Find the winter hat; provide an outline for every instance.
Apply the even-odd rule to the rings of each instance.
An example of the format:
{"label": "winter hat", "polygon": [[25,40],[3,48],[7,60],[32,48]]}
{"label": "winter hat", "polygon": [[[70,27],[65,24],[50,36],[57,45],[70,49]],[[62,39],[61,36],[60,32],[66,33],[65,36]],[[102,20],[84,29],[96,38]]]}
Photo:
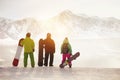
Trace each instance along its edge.
{"label": "winter hat", "polygon": [[63,42],[64,43],[69,43],[68,38],[66,36]]}

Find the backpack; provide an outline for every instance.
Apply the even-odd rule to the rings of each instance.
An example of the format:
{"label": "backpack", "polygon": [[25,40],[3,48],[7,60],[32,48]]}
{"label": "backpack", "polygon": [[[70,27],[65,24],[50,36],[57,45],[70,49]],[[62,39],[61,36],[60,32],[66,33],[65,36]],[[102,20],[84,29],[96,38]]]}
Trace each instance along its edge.
{"label": "backpack", "polygon": [[63,54],[68,53],[69,49],[68,47],[68,43],[64,43],[62,46],[62,52]]}

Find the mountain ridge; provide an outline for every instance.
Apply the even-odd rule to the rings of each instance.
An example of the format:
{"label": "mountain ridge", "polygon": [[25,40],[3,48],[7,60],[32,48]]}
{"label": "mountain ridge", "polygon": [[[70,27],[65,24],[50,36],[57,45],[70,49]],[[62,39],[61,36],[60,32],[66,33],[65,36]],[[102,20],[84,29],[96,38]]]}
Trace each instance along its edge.
{"label": "mountain ridge", "polygon": [[[119,34],[120,30],[120,20],[113,17],[103,18],[101,18],[97,16],[89,16],[85,15],[81,14],[83,15],[78,14],[80,15],[75,14],[71,11],[70,10],[66,10],[53,17],[45,21],[39,21],[33,18],[26,18],[18,20],[11,20],[6,18],[0,17],[0,34],[1,32],[0,38],[7,38],[5,37],[9,36],[14,39],[18,39],[19,38],[23,36],[24,33],[24,36],[26,32],[32,32],[34,36],[36,36],[44,32],[51,32],[55,34],[61,34],[60,32],[59,29],[60,27],[63,32],[64,29],[64,32],[62,34],[66,34],[64,33],[71,34],[73,32],[80,33],[78,32],[85,31],[93,31],[106,32],[108,31],[112,33],[113,32],[118,32]],[[22,33],[22,36],[21,35]]]}

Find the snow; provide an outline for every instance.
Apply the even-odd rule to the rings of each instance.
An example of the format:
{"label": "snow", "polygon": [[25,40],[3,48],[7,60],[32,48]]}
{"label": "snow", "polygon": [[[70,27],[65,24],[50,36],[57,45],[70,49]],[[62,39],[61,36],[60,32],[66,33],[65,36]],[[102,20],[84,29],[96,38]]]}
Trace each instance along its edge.
{"label": "snow", "polygon": [[2,43],[0,43],[0,51],[1,49],[0,58],[0,80],[40,80],[119,80],[120,78],[120,53],[120,39],[118,38],[113,38],[103,39],[105,38],[99,39],[84,39],[70,38],[70,41],[73,49],[73,53],[80,51],[81,55],[77,59],[72,62],[73,64],[72,68],[69,68],[67,65],[64,69],[60,69],[59,66],[60,62],[61,64],[61,56],[59,48],[60,47],[60,43],[56,44],[56,51],[54,61],[54,67],[38,67],[37,64],[38,54],[37,49],[38,47],[36,43],[36,47],[35,50],[36,52],[34,53],[35,57],[35,68],[32,68],[31,69],[29,57],[28,60],[28,67],[26,68],[23,67],[23,51],[20,58],[20,62],[18,66],[19,67],[12,67],[12,61],[15,55],[17,43],[12,44],[12,43],[8,45],[8,43],[5,43],[6,40],[2,41]]}
{"label": "snow", "polygon": [[[94,39],[85,39],[69,38],[71,45],[72,45],[73,53],[74,54],[79,51],[81,53],[80,57],[79,57],[75,60],[73,62],[73,67],[90,67],[95,68],[93,67],[102,68],[120,68],[120,63],[119,65],[120,59],[120,38],[110,38]],[[3,40],[1,44],[0,42],[0,48],[1,52],[0,57],[0,66],[3,67],[7,67],[12,66],[12,61],[15,55],[17,47],[17,43],[16,41],[13,45],[11,42],[8,42],[12,44],[5,43]],[[54,66],[58,66],[61,62],[62,56],[60,53],[60,51],[61,41],[57,41],[59,42],[56,42],[56,51],[54,57]],[[38,44],[37,42],[39,41],[35,41],[36,43],[35,54],[34,52],[36,66],[37,66],[38,58]],[[20,58],[20,60],[19,67],[23,67],[23,51]],[[28,60],[28,66],[30,66],[30,60]]]}
{"label": "snow", "polygon": [[31,67],[26,68],[20,67],[21,68],[11,67],[3,67],[5,68],[0,68],[0,80],[19,80],[17,79],[22,80],[119,80],[120,78],[120,69],[116,68],[117,69],[113,68],[82,68],[78,67],[70,68],[67,67],[63,69],[61,69],[58,67],[41,67],[29,68]]}
{"label": "snow", "polygon": [[[108,21],[102,19],[91,17],[81,17],[74,14],[72,15],[68,10],[66,14],[65,11],[61,16],[59,15],[43,23],[41,21],[41,24],[36,21],[28,19],[28,22],[24,23],[25,21],[24,19],[19,21],[14,21],[13,23],[9,24],[5,21],[6,26],[0,27],[0,32],[4,34],[2,34],[0,36],[0,80],[19,80],[17,79],[24,80],[57,80],[108,80],[119,80],[120,78],[120,48],[120,37],[119,26],[120,24],[118,19],[112,19],[113,24],[108,24],[111,23],[111,19],[108,19]],[[29,57],[28,60],[28,67],[26,68],[23,67],[23,51],[20,58],[19,66],[17,67],[12,67],[12,62],[14,58],[16,51],[19,38],[23,37],[29,31],[31,31],[32,35],[32,39],[34,39],[35,43],[35,50],[34,54],[35,58],[35,68],[31,68]],[[54,58],[54,67],[39,67],[37,66],[38,54],[38,42],[40,38],[46,39],[46,34],[47,32],[51,32],[51,33],[56,45],[56,50]],[[62,56],[60,53],[60,47],[63,40],[65,36],[67,36],[71,44],[73,53],[74,54],[79,51],[81,55],[77,59],[72,62],[73,65],[71,69],[67,67],[66,66],[63,70],[59,68],[59,64],[61,63]],[[3,25],[1,22],[0,24]],[[96,23],[93,22],[95,21]]]}
{"label": "snow", "polygon": [[[77,38],[70,37],[69,39],[71,43],[73,50],[73,54],[78,51],[80,51],[81,55],[77,59],[73,61],[73,65],[70,69],[67,65],[64,69],[60,69],[59,66],[59,65],[61,62],[60,45],[61,41],[56,42],[56,51],[54,61],[54,67],[39,67],[37,66],[38,52],[37,53],[38,49],[37,43],[36,43],[35,54],[34,52],[35,57],[35,61],[36,63],[35,68],[31,68],[30,64],[30,60],[28,60],[28,67],[26,68],[23,67],[23,51],[20,58],[20,62],[18,67],[12,67],[12,61],[15,55],[16,50],[17,42],[14,43],[14,40],[9,39],[8,38],[9,42],[7,42],[7,39],[1,40],[0,45],[0,52],[1,50],[0,57],[0,80],[41,80],[119,80],[120,78],[120,63],[119,65],[120,59],[120,38],[92,38],[94,39],[88,38],[82,38],[84,39],[79,38],[75,37]],[[38,41],[34,41],[36,42]]]}

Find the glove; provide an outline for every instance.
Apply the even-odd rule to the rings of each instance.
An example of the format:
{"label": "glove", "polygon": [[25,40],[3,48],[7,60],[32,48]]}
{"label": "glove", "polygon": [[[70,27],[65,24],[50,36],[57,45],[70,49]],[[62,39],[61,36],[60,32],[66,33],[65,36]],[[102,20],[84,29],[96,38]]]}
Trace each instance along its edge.
{"label": "glove", "polygon": [[35,51],[33,48],[33,53]]}
{"label": "glove", "polygon": [[70,53],[70,56],[72,56],[72,53]]}

